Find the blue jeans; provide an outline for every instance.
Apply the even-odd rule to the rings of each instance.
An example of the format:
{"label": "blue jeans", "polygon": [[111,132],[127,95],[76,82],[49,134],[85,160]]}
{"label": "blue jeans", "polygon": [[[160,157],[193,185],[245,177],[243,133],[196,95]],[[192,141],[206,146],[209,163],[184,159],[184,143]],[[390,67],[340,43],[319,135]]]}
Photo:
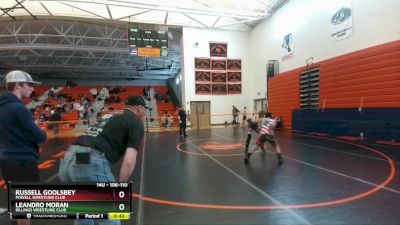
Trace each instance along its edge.
{"label": "blue jeans", "polygon": [[[68,149],[66,155],[60,161],[59,174],[59,179],[63,182],[115,182],[115,179],[111,171],[108,161],[103,153],[86,147],[75,145],[71,145]],[[117,220],[76,220],[74,225],[94,225],[97,221],[97,224],[102,225],[119,225],[122,223]],[[76,164],[76,159],[75,152],[90,152],[90,164]]]}

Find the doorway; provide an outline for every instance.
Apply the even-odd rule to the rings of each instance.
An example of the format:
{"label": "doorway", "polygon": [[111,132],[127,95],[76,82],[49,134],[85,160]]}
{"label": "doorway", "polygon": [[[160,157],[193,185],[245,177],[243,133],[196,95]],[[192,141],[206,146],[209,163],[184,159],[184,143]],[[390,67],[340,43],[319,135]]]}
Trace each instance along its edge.
{"label": "doorway", "polygon": [[258,113],[258,112],[262,111],[266,111],[267,109],[267,102],[265,98],[261,98],[263,99],[254,99],[254,112]]}
{"label": "doorway", "polygon": [[192,130],[207,129],[209,129],[211,126],[210,104],[210,102],[208,101],[196,101],[190,103],[191,123]]}

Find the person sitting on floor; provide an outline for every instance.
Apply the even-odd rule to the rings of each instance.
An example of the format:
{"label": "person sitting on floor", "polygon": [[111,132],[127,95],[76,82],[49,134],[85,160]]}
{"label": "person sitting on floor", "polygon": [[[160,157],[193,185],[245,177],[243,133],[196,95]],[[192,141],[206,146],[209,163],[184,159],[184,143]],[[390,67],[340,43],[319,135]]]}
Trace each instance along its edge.
{"label": "person sitting on floor", "polygon": [[168,123],[166,114],[163,114],[162,118],[161,116],[161,127],[167,127]]}

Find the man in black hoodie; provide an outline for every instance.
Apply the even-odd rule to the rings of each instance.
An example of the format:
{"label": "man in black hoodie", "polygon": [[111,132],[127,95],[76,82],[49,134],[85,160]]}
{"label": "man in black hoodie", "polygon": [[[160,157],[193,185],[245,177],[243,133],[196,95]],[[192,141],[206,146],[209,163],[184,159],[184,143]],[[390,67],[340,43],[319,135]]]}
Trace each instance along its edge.
{"label": "man in black hoodie", "polygon": [[[40,181],[39,171],[37,165],[39,158],[39,143],[44,142],[46,138],[46,133],[35,124],[31,113],[21,100],[29,97],[34,89],[32,84],[41,84],[32,80],[31,76],[25,72],[16,70],[9,72],[6,76],[6,84],[7,92],[0,95],[0,169],[4,179],[7,181],[26,182],[36,182]],[[19,225],[26,224],[30,224],[30,220],[18,220]]]}

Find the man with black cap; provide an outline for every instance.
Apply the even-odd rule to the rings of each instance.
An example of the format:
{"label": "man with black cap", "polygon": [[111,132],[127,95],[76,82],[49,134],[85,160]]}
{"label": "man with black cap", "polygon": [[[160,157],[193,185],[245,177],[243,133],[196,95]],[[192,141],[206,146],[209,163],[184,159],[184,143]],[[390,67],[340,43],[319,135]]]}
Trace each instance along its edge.
{"label": "man with black cap", "polygon": [[[39,182],[40,178],[37,164],[39,160],[39,144],[45,141],[46,137],[46,133],[39,128],[35,123],[31,113],[21,100],[30,96],[34,89],[33,84],[41,84],[33,80],[29,74],[23,71],[15,70],[6,74],[5,80],[7,92],[0,95],[0,168],[3,178],[7,181],[22,182]],[[30,220],[18,220],[17,224],[30,224]]]}
{"label": "man with black cap", "polygon": [[[132,95],[127,97],[125,104],[125,109],[123,113],[119,115],[113,115],[109,114],[105,115],[94,125],[87,130],[85,135],[78,137],[76,141],[69,147],[65,156],[60,160],[59,177],[62,182],[81,182],[85,181],[106,182],[115,182],[116,180],[110,169],[110,163],[115,163],[121,158],[123,158],[118,180],[120,182],[127,182],[135,168],[137,153],[141,145],[144,134],[144,127],[143,122],[146,115],[145,111],[147,107],[143,98],[138,95]],[[95,220],[76,220],[74,225],[89,224],[95,224]],[[103,224],[121,224],[118,220],[103,221]]]}

